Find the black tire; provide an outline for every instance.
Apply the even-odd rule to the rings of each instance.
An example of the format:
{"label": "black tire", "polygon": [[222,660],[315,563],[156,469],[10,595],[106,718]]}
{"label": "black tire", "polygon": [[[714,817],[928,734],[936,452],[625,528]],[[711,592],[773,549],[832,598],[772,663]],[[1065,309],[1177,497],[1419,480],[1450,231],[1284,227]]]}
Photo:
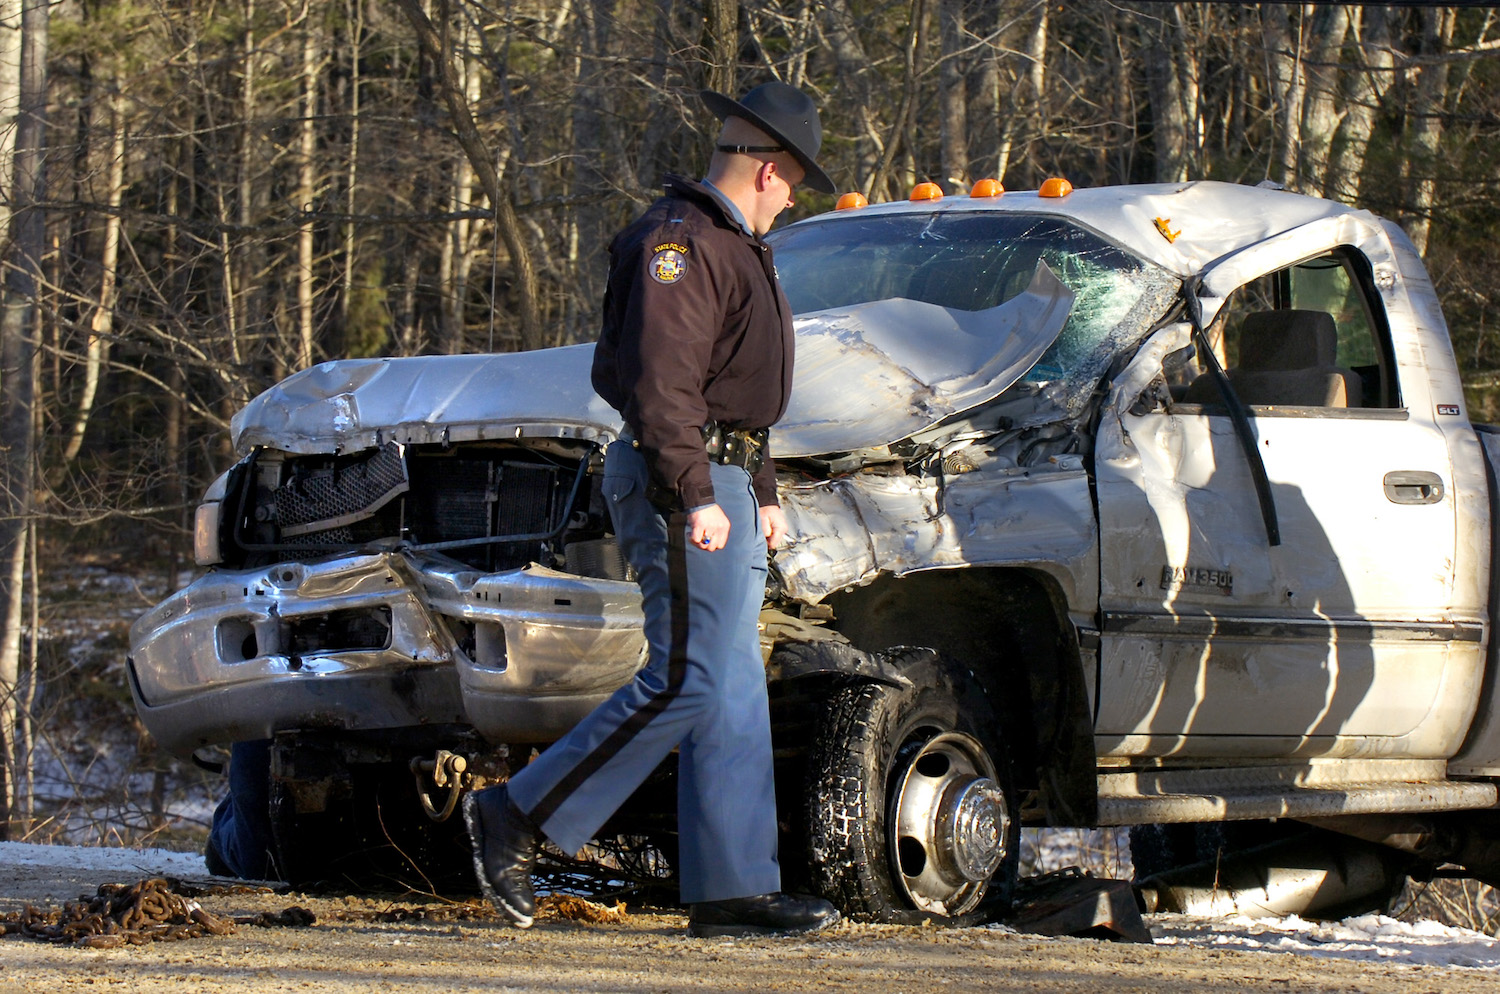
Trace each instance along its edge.
{"label": "black tire", "polygon": [[901,664],[912,685],[906,689],[868,682],[835,689],[809,758],[807,796],[807,857],[813,889],[851,917],[884,921],[907,921],[912,915],[952,917],[972,913],[982,906],[996,911],[1009,904],[1019,867],[1019,821],[1013,780],[990,705],[968,672],[926,650],[909,650]]}

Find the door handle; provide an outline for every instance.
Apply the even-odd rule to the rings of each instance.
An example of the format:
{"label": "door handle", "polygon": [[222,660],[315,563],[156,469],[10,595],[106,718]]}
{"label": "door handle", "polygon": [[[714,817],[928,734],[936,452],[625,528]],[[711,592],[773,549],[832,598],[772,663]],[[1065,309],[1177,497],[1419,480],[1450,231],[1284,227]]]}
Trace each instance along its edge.
{"label": "door handle", "polygon": [[1392,503],[1418,505],[1438,503],[1443,499],[1445,491],[1443,481],[1439,475],[1426,471],[1405,470],[1388,472],[1383,479],[1385,494]]}

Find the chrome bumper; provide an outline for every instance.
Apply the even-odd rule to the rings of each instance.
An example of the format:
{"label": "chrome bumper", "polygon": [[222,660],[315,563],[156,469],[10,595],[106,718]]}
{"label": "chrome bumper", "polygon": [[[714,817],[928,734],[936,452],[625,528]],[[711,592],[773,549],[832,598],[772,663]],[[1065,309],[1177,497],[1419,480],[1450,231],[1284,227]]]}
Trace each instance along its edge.
{"label": "chrome bumper", "polygon": [[534,566],[496,574],[477,573],[449,560],[386,552],[207,574],[141,617],[132,628],[129,669],[131,687],[142,722],[164,748],[182,755],[204,745],[268,737],[278,731],[299,728],[362,730],[463,723],[498,742],[553,740],[633,675],[645,659],[636,584],[578,577]]}

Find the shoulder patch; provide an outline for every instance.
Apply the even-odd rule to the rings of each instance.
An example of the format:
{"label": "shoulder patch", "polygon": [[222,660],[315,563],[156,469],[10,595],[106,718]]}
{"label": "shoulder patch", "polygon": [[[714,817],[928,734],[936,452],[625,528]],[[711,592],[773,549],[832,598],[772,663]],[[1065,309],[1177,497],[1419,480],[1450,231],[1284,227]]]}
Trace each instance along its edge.
{"label": "shoulder patch", "polygon": [[673,242],[666,242],[652,248],[653,254],[648,264],[648,270],[652,279],[661,284],[669,285],[679,281],[685,273],[688,265],[688,246]]}

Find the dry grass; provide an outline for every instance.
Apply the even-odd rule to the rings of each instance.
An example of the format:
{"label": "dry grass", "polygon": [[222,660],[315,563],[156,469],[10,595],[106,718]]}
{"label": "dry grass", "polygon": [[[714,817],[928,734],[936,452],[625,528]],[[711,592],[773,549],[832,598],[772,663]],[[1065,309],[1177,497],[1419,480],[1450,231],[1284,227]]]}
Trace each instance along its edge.
{"label": "dry grass", "polygon": [[1429,881],[1418,881],[1409,879],[1391,906],[1390,915],[1404,921],[1433,920],[1451,926],[1467,928],[1493,936],[1500,935],[1500,891],[1476,880],[1463,878],[1440,878]]}

